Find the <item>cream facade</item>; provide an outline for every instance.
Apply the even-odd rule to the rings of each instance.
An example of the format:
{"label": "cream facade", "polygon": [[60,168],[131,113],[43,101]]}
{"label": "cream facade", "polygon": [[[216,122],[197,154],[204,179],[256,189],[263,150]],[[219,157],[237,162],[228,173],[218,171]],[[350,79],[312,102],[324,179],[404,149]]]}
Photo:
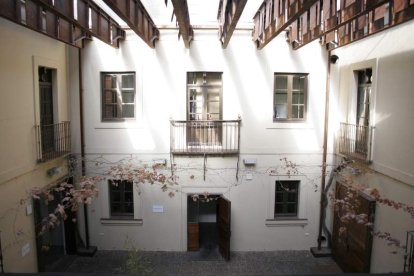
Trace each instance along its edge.
{"label": "cream facade", "polygon": [[[2,130],[0,136],[1,145],[0,166],[0,229],[5,272],[32,272],[37,270],[37,261],[35,231],[32,200],[29,191],[36,187],[40,188],[53,183],[68,174],[66,158],[59,158],[43,163],[37,163],[35,125],[40,125],[38,67],[47,67],[54,71],[53,76],[54,116],[55,122],[69,121],[70,117],[68,73],[67,69],[68,63],[68,47],[62,43],[48,38],[10,22],[0,17],[0,32],[3,39],[0,48],[0,81],[2,85],[1,91],[2,99],[0,103],[0,126]],[[48,176],[47,171],[54,167],[59,168],[54,176]]]}
{"label": "cream facade", "polygon": [[[133,186],[133,217],[127,220],[111,217],[110,195],[108,178],[99,183],[100,196],[88,207],[90,244],[101,250],[123,250],[133,246],[142,250],[188,251],[189,196],[202,194],[221,195],[231,202],[231,227],[230,250],[235,251],[306,250],[317,245],[325,102],[328,53],[316,41],[294,52],[282,36],[275,37],[263,50],[257,50],[249,31],[236,30],[227,49],[222,49],[215,30],[196,30],[190,49],[185,49],[175,30],[162,30],[155,49],[151,49],[130,30],[118,50],[94,39],[80,51],[0,18],[0,33],[7,38],[0,46],[2,95],[0,119],[1,134],[0,181],[0,226],[5,272],[31,272],[37,270],[36,243],[31,201],[26,193],[32,188],[48,185],[67,175],[67,159],[61,158],[38,164],[34,126],[40,122],[39,107],[38,66],[50,68],[54,71],[55,122],[71,121],[72,154],[81,157],[79,84],[82,79],[86,171],[88,175],[104,175],[111,166],[126,160],[140,166],[151,166],[159,160],[166,160],[166,167],[161,171],[167,175],[174,173],[178,184],[171,190],[176,194],[172,198],[157,185],[141,184]],[[410,89],[413,85],[414,49],[410,42],[414,29],[414,23],[410,22],[333,51],[340,58],[336,64],[331,64],[328,160],[328,173],[340,157],[337,149],[339,122],[354,122],[356,114],[356,88],[355,71],[372,68],[373,76],[370,122],[374,128],[370,158],[375,174],[361,178],[361,182],[377,188],[387,197],[413,206],[413,149],[411,120],[414,114],[410,105],[414,101]],[[171,153],[171,120],[187,120],[188,99],[187,90],[187,76],[188,72],[220,72],[222,77],[222,120],[241,120],[239,154],[229,156],[177,155]],[[274,76],[278,73],[307,74],[306,120],[294,122],[274,122],[273,117]],[[135,72],[134,118],[116,122],[102,120],[102,72]],[[275,181],[299,181],[297,218],[293,219],[275,219]],[[404,241],[406,231],[414,229],[412,217],[377,204],[375,229],[389,232]],[[374,239],[371,262],[371,272],[402,272],[403,259],[401,254],[389,254],[391,250],[383,240]],[[213,223],[218,218],[211,212],[199,220]],[[46,172],[54,167],[62,168],[57,175],[49,177]],[[80,214],[79,231],[84,236],[84,225]],[[254,160],[255,165],[244,165],[246,159]]]}
{"label": "cream facade", "polygon": [[[414,113],[411,105],[414,101],[414,96],[411,92],[414,82],[412,75],[414,71],[414,48],[410,39],[414,32],[413,23],[409,22],[396,27],[392,31],[377,34],[369,38],[335,50],[331,53],[339,57],[337,64],[331,66],[331,73],[332,79],[331,88],[337,96],[334,104],[339,111],[331,115],[334,127],[338,129],[340,122],[355,123],[357,99],[357,79],[354,72],[368,68],[372,68],[372,88],[371,93],[369,121],[372,128],[372,143],[369,159],[372,163],[369,167],[373,169],[375,173],[359,177],[358,183],[377,188],[383,197],[413,206],[414,202],[414,143],[411,137],[414,130],[411,123],[414,118]],[[414,229],[414,222],[412,217],[408,214],[377,203],[376,210],[374,231],[388,232],[394,237],[401,241],[401,245],[405,247],[406,233]],[[396,272],[401,271],[404,265],[404,250],[387,246],[387,242],[374,237],[371,261],[371,272]],[[395,250],[398,254],[389,254]]]}

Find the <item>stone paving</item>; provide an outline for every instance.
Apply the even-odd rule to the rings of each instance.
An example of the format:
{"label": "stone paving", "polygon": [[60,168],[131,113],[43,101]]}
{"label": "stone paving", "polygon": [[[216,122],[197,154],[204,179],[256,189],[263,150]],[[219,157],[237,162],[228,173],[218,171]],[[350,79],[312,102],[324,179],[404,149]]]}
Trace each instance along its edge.
{"label": "stone paving", "polygon": [[340,269],[331,258],[314,258],[309,251],[283,251],[261,252],[232,252],[231,256],[231,260],[227,262],[220,258],[206,259],[200,258],[192,252],[147,252],[129,253],[126,251],[98,251],[94,257],[74,257],[66,268],[64,272],[75,273],[93,273],[97,275],[110,274],[160,275],[278,275],[319,274],[343,274]]}

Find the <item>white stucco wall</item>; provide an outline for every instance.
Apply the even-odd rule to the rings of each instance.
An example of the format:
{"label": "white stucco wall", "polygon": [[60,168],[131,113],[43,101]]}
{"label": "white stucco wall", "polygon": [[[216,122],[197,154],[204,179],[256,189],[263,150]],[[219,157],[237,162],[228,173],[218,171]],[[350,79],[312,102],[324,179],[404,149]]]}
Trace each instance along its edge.
{"label": "white stucco wall", "polygon": [[[414,141],[412,137],[414,133],[413,123],[414,113],[412,106],[414,102],[414,95],[411,90],[414,85],[414,47],[412,40],[414,33],[414,23],[409,22],[394,28],[390,31],[377,34],[371,37],[333,51],[339,58],[338,63],[332,66],[332,84],[338,107],[338,113],[331,116],[338,126],[340,121],[355,120],[355,112],[352,108],[356,100],[352,96],[355,92],[353,76],[353,71],[371,67],[373,71],[372,95],[370,121],[374,128],[372,146],[372,163],[370,167],[377,172],[364,177],[357,180],[362,184],[377,188],[383,197],[414,206]],[[393,237],[399,239],[405,245],[406,231],[414,230],[414,220],[408,214],[377,203],[375,231],[389,232]],[[388,246],[386,241],[374,238],[373,250],[371,261],[371,272],[399,272],[403,270],[404,259],[401,250],[397,250],[398,254],[390,254],[395,248]]]}
{"label": "white stucco wall", "polygon": [[[0,229],[5,272],[37,272],[37,265],[33,213],[26,214],[26,206],[32,207],[31,199],[28,192],[35,187],[42,187],[53,182],[67,174],[66,161],[62,158],[41,164],[37,164],[35,133],[34,125],[39,124],[39,101],[38,66],[45,66],[54,69],[57,74],[55,81],[54,97],[56,110],[54,117],[56,122],[66,121],[70,119],[68,100],[66,57],[68,48],[62,43],[0,18],[0,35],[2,39],[0,47],[0,92],[1,96],[0,107],[0,180]],[[53,167],[58,167],[62,168],[60,173],[52,177],[47,176],[46,171]],[[27,245],[30,249],[27,255],[22,256],[22,248]]]}
{"label": "white stucco wall", "polygon": [[[142,225],[125,225],[102,223],[100,219],[109,217],[107,182],[100,183],[101,195],[90,208],[91,243],[102,249],[126,249],[124,242],[127,238],[134,241],[136,246],[143,250],[187,250],[187,195],[197,193],[222,194],[232,202],[232,227],[231,250],[307,250],[316,244],[319,213],[319,191],[315,192],[315,184],[320,186],[320,168],[322,157],[323,127],[326,79],[326,51],[316,42],[296,51],[291,50],[283,36],[277,37],[262,50],[257,50],[248,31],[236,31],[227,49],[222,49],[215,31],[197,31],[189,49],[185,49],[182,41],[177,40],[177,31],[163,30],[154,50],[145,45],[135,34],[127,31],[127,38],[118,49],[114,49],[96,40],[87,44],[82,53],[85,112],[85,132],[87,161],[109,160],[113,162],[125,158],[131,158],[150,164],[154,158],[166,158],[170,166],[169,146],[170,140],[169,119],[186,120],[186,73],[193,71],[214,71],[223,72],[223,120],[242,118],[239,181],[236,180],[237,157],[207,157],[206,181],[203,180],[203,157],[175,157],[176,173],[179,177],[176,196],[172,198],[160,191],[160,187],[145,185],[140,188],[141,194],[135,193],[135,219],[142,219]],[[135,71],[137,80],[137,120],[117,123],[101,122],[100,75],[101,71]],[[273,123],[272,114],[273,92],[273,76],[274,72],[308,73],[308,117],[306,122],[286,123]],[[299,217],[306,219],[304,225],[276,224],[265,220],[273,218],[274,198],[274,184],[277,179],[301,180],[299,212]],[[299,165],[299,174],[288,178],[284,163],[280,159],[285,157]],[[245,158],[257,158],[257,165],[252,168],[245,167],[241,161]],[[153,213],[152,205],[163,205],[164,213]],[[277,169],[277,176],[269,176],[270,167]],[[88,169],[90,174],[99,171],[91,165]],[[252,180],[247,180],[246,174],[252,175]]]}

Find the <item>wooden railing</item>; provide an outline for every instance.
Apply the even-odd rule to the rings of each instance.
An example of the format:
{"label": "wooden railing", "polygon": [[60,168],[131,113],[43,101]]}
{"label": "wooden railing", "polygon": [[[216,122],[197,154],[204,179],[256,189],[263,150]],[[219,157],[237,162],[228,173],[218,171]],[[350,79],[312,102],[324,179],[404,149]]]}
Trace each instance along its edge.
{"label": "wooden railing", "polygon": [[240,139],[240,127],[241,119],[237,120],[219,120],[215,121],[209,120],[201,120],[183,121],[171,120],[170,150],[172,154],[193,155],[209,154],[210,155],[230,155],[239,153]]}
{"label": "wooden railing", "polygon": [[57,158],[66,154],[70,153],[71,147],[70,122],[66,121],[60,123],[48,125],[35,125],[36,135],[37,159],[38,162],[43,162]]}
{"label": "wooden railing", "polygon": [[371,136],[372,134],[371,127],[367,126],[344,123],[340,123],[339,142],[339,153],[344,155],[352,159],[357,159],[366,161],[370,161]]}

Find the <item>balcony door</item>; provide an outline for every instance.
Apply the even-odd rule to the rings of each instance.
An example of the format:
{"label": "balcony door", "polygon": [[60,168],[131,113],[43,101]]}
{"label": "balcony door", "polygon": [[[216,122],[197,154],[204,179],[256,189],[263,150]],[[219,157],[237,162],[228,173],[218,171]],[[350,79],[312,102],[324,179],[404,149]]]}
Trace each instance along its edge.
{"label": "balcony door", "polygon": [[222,73],[218,72],[187,72],[187,121],[191,121],[187,126],[187,146],[221,146],[222,128],[220,120],[222,120]]}
{"label": "balcony door", "polygon": [[370,68],[365,70],[358,71],[358,82],[357,101],[356,124],[356,135],[355,152],[361,154],[367,154],[368,145],[369,127],[370,105],[371,88],[372,84],[371,81],[372,71]]}
{"label": "balcony door", "polygon": [[40,114],[41,142],[42,150],[42,155],[46,155],[49,153],[54,151],[54,128],[53,126],[54,122],[54,118],[53,114],[54,112],[53,101],[52,70],[45,67],[39,67],[39,92]]}

